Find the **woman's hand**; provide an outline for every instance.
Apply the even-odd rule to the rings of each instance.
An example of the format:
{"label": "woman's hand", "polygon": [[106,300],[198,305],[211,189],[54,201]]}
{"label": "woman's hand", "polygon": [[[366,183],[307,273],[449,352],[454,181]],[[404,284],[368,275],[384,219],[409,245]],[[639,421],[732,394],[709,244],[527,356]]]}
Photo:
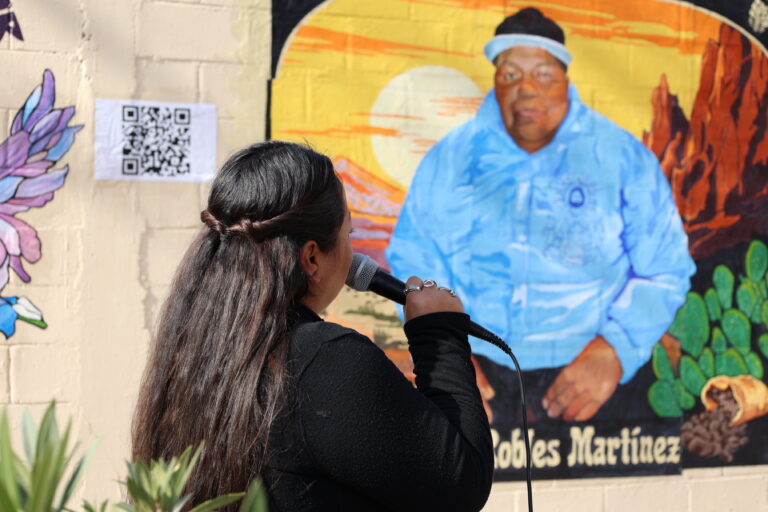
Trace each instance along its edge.
{"label": "woman's hand", "polygon": [[406,322],[414,318],[431,313],[440,312],[456,312],[463,313],[464,309],[461,300],[449,289],[441,286],[433,281],[429,280],[423,281],[419,277],[411,276],[406,282],[406,290],[411,290],[406,292],[405,317]]}

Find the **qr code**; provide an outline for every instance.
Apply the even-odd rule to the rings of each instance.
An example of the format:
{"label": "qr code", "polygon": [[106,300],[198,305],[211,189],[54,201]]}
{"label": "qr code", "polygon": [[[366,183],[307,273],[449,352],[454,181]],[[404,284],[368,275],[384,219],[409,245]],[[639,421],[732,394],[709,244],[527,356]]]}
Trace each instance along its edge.
{"label": "qr code", "polygon": [[190,109],[161,106],[140,106],[124,105],[122,109],[122,134],[123,138],[122,149],[122,174],[127,175],[151,175],[168,177],[190,174],[191,128],[191,120]]}

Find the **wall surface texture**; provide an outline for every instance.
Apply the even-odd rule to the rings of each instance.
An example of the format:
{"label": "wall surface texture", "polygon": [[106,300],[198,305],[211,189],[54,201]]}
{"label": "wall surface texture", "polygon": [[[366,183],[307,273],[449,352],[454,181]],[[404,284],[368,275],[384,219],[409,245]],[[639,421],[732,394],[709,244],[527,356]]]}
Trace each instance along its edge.
{"label": "wall surface texture", "polygon": [[[81,444],[97,443],[96,454],[86,476],[82,495],[94,500],[120,500],[119,484],[129,452],[129,426],[155,317],[181,255],[200,225],[199,217],[207,192],[206,184],[114,181],[94,180],[94,111],[96,99],[125,99],[216,104],[218,115],[217,165],[236,148],[265,137],[266,87],[270,63],[270,1],[264,0],[18,0],[11,6],[23,30],[23,41],[8,34],[0,41],[0,131],[3,140],[17,111],[41,80],[45,69],[51,69],[56,79],[56,108],[72,105],[77,109],[72,124],[84,126],[56,166],[69,165],[67,180],[50,204],[19,215],[37,230],[43,247],[40,261],[25,268],[33,280],[24,284],[13,274],[3,295],[27,295],[44,314],[47,329],[19,322],[16,334],[0,343],[0,406],[8,408],[18,438],[21,411],[27,407],[38,417],[51,398],[57,400],[60,419],[72,418]],[[609,511],[768,511],[768,466],[748,467],[686,470],[682,476],[544,481],[534,483],[536,510]],[[486,511],[525,511],[525,484],[499,483],[494,488]]]}

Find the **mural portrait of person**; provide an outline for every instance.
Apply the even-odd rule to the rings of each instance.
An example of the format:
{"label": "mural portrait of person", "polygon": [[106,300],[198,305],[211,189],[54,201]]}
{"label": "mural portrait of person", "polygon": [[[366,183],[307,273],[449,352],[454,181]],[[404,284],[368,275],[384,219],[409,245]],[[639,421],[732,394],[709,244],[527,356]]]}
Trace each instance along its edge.
{"label": "mural portrait of person", "polygon": [[[768,205],[768,85],[768,58],[756,32],[747,31],[747,11],[715,13],[687,2],[586,3],[580,0],[533,1],[391,0],[363,8],[350,0],[310,1],[279,9],[273,17],[273,69],[269,126],[273,138],[306,141],[331,154],[345,185],[354,227],[353,246],[401,278],[420,274],[456,291],[474,320],[509,342],[523,370],[535,478],[552,478],[679,473],[683,467],[767,463],[768,390],[764,368],[768,361],[768,232],[764,212]],[[512,362],[496,347],[471,338],[477,382],[491,422],[498,480],[521,479],[525,462],[519,386]],[[325,313],[368,333],[409,380],[415,378],[396,307],[369,294],[347,291]]]}
{"label": "mural portrait of person", "polygon": [[[655,156],[633,136],[582,103],[566,72],[571,60],[561,28],[535,8],[527,8],[505,19],[485,48],[485,54],[496,66],[493,91],[489,92],[473,120],[457,128],[431,148],[417,170],[387,252],[387,259],[396,274],[414,273],[428,275],[453,288],[467,300],[470,316],[506,340],[530,375],[533,416],[583,421],[592,418],[613,394],[634,377],[638,369],[649,361],[652,348],[672,322],[676,310],[684,301],[695,266],[688,253],[687,239],[668,185]],[[505,367],[512,365],[493,345],[473,341],[473,352]]]}

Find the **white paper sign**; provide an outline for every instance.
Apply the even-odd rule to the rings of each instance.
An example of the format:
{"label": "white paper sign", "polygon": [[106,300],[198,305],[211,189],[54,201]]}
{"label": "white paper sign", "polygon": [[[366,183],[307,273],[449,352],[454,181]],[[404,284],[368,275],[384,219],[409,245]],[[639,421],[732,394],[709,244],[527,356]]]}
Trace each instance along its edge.
{"label": "white paper sign", "polygon": [[208,181],[214,177],[216,170],[216,106],[211,104],[189,104],[127,100],[97,99],[95,111],[95,179],[157,181]]}

